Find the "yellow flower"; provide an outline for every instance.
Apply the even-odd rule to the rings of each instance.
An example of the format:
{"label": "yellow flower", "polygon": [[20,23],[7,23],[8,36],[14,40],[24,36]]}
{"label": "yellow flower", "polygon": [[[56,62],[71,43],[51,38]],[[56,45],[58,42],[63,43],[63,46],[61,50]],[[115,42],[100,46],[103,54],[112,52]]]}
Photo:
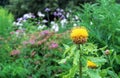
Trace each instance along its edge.
{"label": "yellow flower", "polygon": [[78,44],[82,44],[86,42],[88,37],[88,32],[86,28],[82,27],[76,27],[72,29],[70,36],[74,43]]}
{"label": "yellow flower", "polygon": [[92,68],[96,68],[97,66],[94,62],[90,61],[87,61],[87,67]]}

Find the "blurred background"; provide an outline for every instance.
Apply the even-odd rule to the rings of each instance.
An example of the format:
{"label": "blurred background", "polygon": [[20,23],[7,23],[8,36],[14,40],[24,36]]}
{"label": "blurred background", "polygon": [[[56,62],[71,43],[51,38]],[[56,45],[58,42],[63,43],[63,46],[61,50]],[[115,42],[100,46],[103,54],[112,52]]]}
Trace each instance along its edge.
{"label": "blurred background", "polygon": [[96,1],[94,0],[0,0],[0,5],[8,9],[9,9],[9,11],[13,13],[15,16],[15,18],[19,17],[28,12],[35,13],[37,13],[39,11],[44,11],[45,8],[50,8],[51,10],[52,11],[53,11],[57,8],[67,9],[70,8],[75,8],[73,7],[78,6],[85,3],[92,3]]}

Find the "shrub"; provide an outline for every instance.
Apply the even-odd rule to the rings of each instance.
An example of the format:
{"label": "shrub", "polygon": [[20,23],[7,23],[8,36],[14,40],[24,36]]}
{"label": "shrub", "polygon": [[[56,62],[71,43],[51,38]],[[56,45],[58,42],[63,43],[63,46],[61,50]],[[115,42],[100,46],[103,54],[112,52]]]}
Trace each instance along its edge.
{"label": "shrub", "polygon": [[7,5],[9,2],[9,0],[0,0],[0,5],[3,6]]}
{"label": "shrub", "polygon": [[8,36],[13,29],[13,16],[10,12],[9,14],[7,10],[0,7],[0,35],[1,37],[5,37]]}
{"label": "shrub", "polygon": [[98,43],[100,47],[103,46],[107,45],[108,46],[117,50],[118,51],[120,50],[119,45],[120,47],[120,41],[119,34],[120,28],[119,24],[120,26],[120,20],[119,22],[120,17],[119,17],[120,15],[119,14],[120,10],[118,9],[120,6],[120,5],[115,2],[115,0],[111,0],[107,1],[105,0],[101,0],[96,3],[91,5],[92,4],[87,4],[83,5],[84,10],[82,9],[81,8],[81,13],[78,13],[79,17],[80,17],[82,22],[79,24],[83,25],[87,26],[87,27],[89,30],[91,37],[90,35],[90,40]]}
{"label": "shrub", "polygon": [[[9,8],[9,9],[15,16],[16,17],[20,17],[24,14],[29,12],[36,13],[39,11],[42,11],[43,12],[46,7],[47,9],[47,7],[52,9],[52,11],[56,9],[57,8],[61,8],[65,9],[67,6],[69,8],[75,6],[73,5],[77,5],[82,4],[86,2],[91,2],[88,0],[84,0],[86,1],[82,0],[78,1],[80,0],[30,0],[32,1],[26,0],[10,0],[10,4],[6,7],[8,8]],[[95,0],[91,0],[93,1]]]}

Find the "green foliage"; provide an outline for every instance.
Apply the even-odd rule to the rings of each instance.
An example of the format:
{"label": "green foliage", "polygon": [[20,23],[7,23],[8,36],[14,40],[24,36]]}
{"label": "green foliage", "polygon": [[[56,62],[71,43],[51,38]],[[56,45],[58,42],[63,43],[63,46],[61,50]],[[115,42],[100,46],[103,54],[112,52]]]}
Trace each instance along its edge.
{"label": "green foliage", "polygon": [[[67,71],[67,70],[60,75],[63,78],[75,78],[79,76],[78,71],[79,73],[79,58],[80,60],[79,51],[83,52],[82,53],[82,57],[83,56],[82,60],[83,68],[82,66],[83,70],[83,78],[97,78],[95,77],[100,78],[109,77],[118,78],[118,76],[115,72],[114,67],[113,68],[114,64],[113,63],[115,62],[116,54],[117,53],[112,50],[110,50],[110,54],[108,55],[105,54],[105,49],[108,47],[98,48],[97,47],[97,46],[91,43],[88,43],[86,44],[82,46],[81,45],[81,50],[77,50],[77,47],[74,45],[70,47],[70,46],[64,44],[64,46],[66,49],[63,55],[64,60],[63,58],[59,63],[60,65],[65,64],[67,65],[67,63],[70,64],[69,71]],[[91,69],[93,68],[89,68],[87,65],[87,61],[90,60],[94,62],[97,66],[97,68]],[[99,53],[102,53],[102,55],[99,55]]]}
{"label": "green foliage", "polygon": [[120,26],[120,20],[119,22],[120,16],[119,18],[120,14],[119,16],[120,10],[117,8],[120,8],[120,5],[116,3],[115,4],[115,0],[101,0],[96,3],[94,4],[86,4],[82,6],[85,9],[81,9],[81,13],[77,13],[81,19],[81,21],[83,22],[79,23],[85,26],[89,29],[90,36],[90,40],[96,42],[101,46],[103,46],[107,45],[113,48],[114,48],[119,51],[120,50],[119,46],[120,46],[119,34],[120,35],[119,31],[120,27],[119,24]]}
{"label": "green foliage", "polygon": [[[80,54],[78,53],[82,52],[82,56],[81,61],[82,59],[83,78],[119,78],[120,74],[119,70],[120,63],[119,59],[120,59],[119,51],[120,47],[120,39],[119,37],[120,33],[120,28],[119,24],[120,24],[119,18],[120,9],[119,11],[120,5],[116,3],[115,4],[115,0],[98,0],[97,3],[93,4],[88,4],[82,5],[82,9],[78,7],[77,6],[77,10],[70,12],[70,17],[66,18],[67,20],[65,24],[63,25],[67,27],[62,27],[61,20],[61,19],[53,21],[58,25],[60,30],[57,32],[49,31],[52,29],[46,27],[46,28],[38,30],[37,28],[38,28],[35,20],[40,20],[40,23],[44,20],[40,18],[40,19],[34,18],[36,19],[29,19],[28,21],[21,23],[24,25],[20,26],[16,26],[16,28],[12,26],[13,21],[13,17],[12,14],[8,13],[8,11],[2,8],[0,8],[0,78],[30,78],[28,77],[37,78],[71,78],[78,78],[79,74],[79,70]],[[70,1],[64,0],[30,0],[32,1],[26,0],[11,0],[10,5],[8,6],[11,11],[15,14],[18,14],[18,16],[22,15],[27,12],[31,12],[35,13],[40,10],[41,11],[42,11],[47,7],[51,8],[52,11],[58,7],[73,7],[74,4],[79,6],[79,2],[80,4],[82,0],[68,0]],[[72,40],[70,40],[69,36],[70,30],[73,25],[74,24],[87,26],[89,33],[88,43],[84,44],[85,45],[80,46],[80,51],[76,45],[72,45]],[[87,61],[89,60],[93,62],[98,66],[95,68],[91,68],[87,66]],[[51,48],[51,43],[57,43],[58,45],[57,47],[53,48]],[[14,54],[15,49],[19,51],[18,54]],[[75,16],[79,16],[77,20],[76,21]],[[39,25],[44,25],[44,23],[43,23]],[[11,30],[13,33],[10,34]],[[15,30],[12,29],[14,28]],[[43,30],[46,29],[45,31]]]}
{"label": "green foliage", "polygon": [[8,4],[9,2],[9,0],[0,0],[0,6],[4,6]]}
{"label": "green foliage", "polygon": [[[67,7],[68,8],[72,7],[71,8],[75,6],[73,5],[77,5],[82,4],[86,2],[91,2],[88,0],[84,0],[86,1],[82,0],[83,1],[76,0],[30,0],[32,1],[26,0],[10,0],[9,6],[8,4],[7,7],[15,16],[15,17],[19,17],[26,13],[30,12],[35,13],[39,12],[37,11],[42,11],[43,12],[46,7],[47,9],[47,7],[51,9],[53,11],[57,8],[61,8],[65,9]],[[90,0],[93,1],[95,0]]]}
{"label": "green foliage", "polygon": [[13,16],[10,12],[9,14],[8,11],[0,7],[0,35],[1,37],[5,37],[9,35],[10,35],[10,33],[13,29],[13,24],[12,26],[13,22]]}
{"label": "green foliage", "polygon": [[58,0],[30,0],[32,1],[26,0],[10,0],[10,4],[7,6],[12,13],[17,17],[19,17],[28,12],[37,13],[39,11],[44,11],[44,9],[48,7],[54,9],[58,7],[59,5],[58,4]]}
{"label": "green foliage", "polygon": [[23,67],[18,65],[17,67],[15,63],[12,64],[2,65],[4,67],[0,67],[3,69],[0,71],[0,77],[5,78],[17,78],[15,77],[20,78],[22,78],[27,77],[27,73],[28,73],[27,69],[23,68]]}

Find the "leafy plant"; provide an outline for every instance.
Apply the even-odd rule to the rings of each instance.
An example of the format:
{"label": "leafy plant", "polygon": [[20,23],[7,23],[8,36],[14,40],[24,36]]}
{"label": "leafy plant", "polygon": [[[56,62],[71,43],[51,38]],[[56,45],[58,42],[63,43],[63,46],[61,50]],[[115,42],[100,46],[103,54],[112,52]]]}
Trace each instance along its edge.
{"label": "leafy plant", "polygon": [[[100,78],[109,77],[118,78],[119,78],[117,74],[116,74],[114,69],[113,66],[114,66],[113,62],[115,62],[116,53],[112,50],[109,51],[109,54],[105,53],[105,51],[106,47],[100,48],[99,48],[95,45],[91,43],[86,43],[86,44],[82,46],[82,52],[83,52],[82,56],[83,56],[82,60],[83,68],[82,66],[83,72],[83,78],[97,78],[95,77]],[[64,55],[63,53],[63,58],[60,62],[59,60],[59,63],[63,68],[65,64],[68,68],[65,70],[64,71],[61,75],[60,73],[60,77],[65,78],[74,78],[79,77],[79,51],[81,50],[77,50],[77,47],[75,45],[71,46],[64,44],[65,50]],[[92,68],[88,66],[88,60],[90,60],[96,64],[97,66],[97,68]],[[99,53],[102,53],[101,57],[100,55],[99,57]]]}
{"label": "leafy plant", "polygon": [[103,0],[99,0],[101,1],[97,1],[97,3],[93,4],[86,4],[82,6],[83,8],[84,9],[80,9],[80,12],[82,13],[76,12],[76,13],[81,19],[81,23],[79,24],[83,25],[87,26],[87,27],[89,30],[91,37],[90,35],[90,40],[98,43],[100,45],[98,46],[103,46],[107,45],[108,46],[116,49],[118,53],[119,49],[120,50],[119,46],[120,46],[119,42],[120,44],[119,35],[120,35],[119,32],[120,27],[119,24],[120,24],[119,19],[120,19],[119,14],[120,10],[118,9],[120,6],[120,5],[115,2],[115,0],[107,0],[109,1]]}
{"label": "leafy plant", "polygon": [[5,9],[0,7],[0,35],[1,37],[5,37],[9,35],[10,35],[10,33],[13,29],[13,21],[14,19],[12,14],[10,13]]}

